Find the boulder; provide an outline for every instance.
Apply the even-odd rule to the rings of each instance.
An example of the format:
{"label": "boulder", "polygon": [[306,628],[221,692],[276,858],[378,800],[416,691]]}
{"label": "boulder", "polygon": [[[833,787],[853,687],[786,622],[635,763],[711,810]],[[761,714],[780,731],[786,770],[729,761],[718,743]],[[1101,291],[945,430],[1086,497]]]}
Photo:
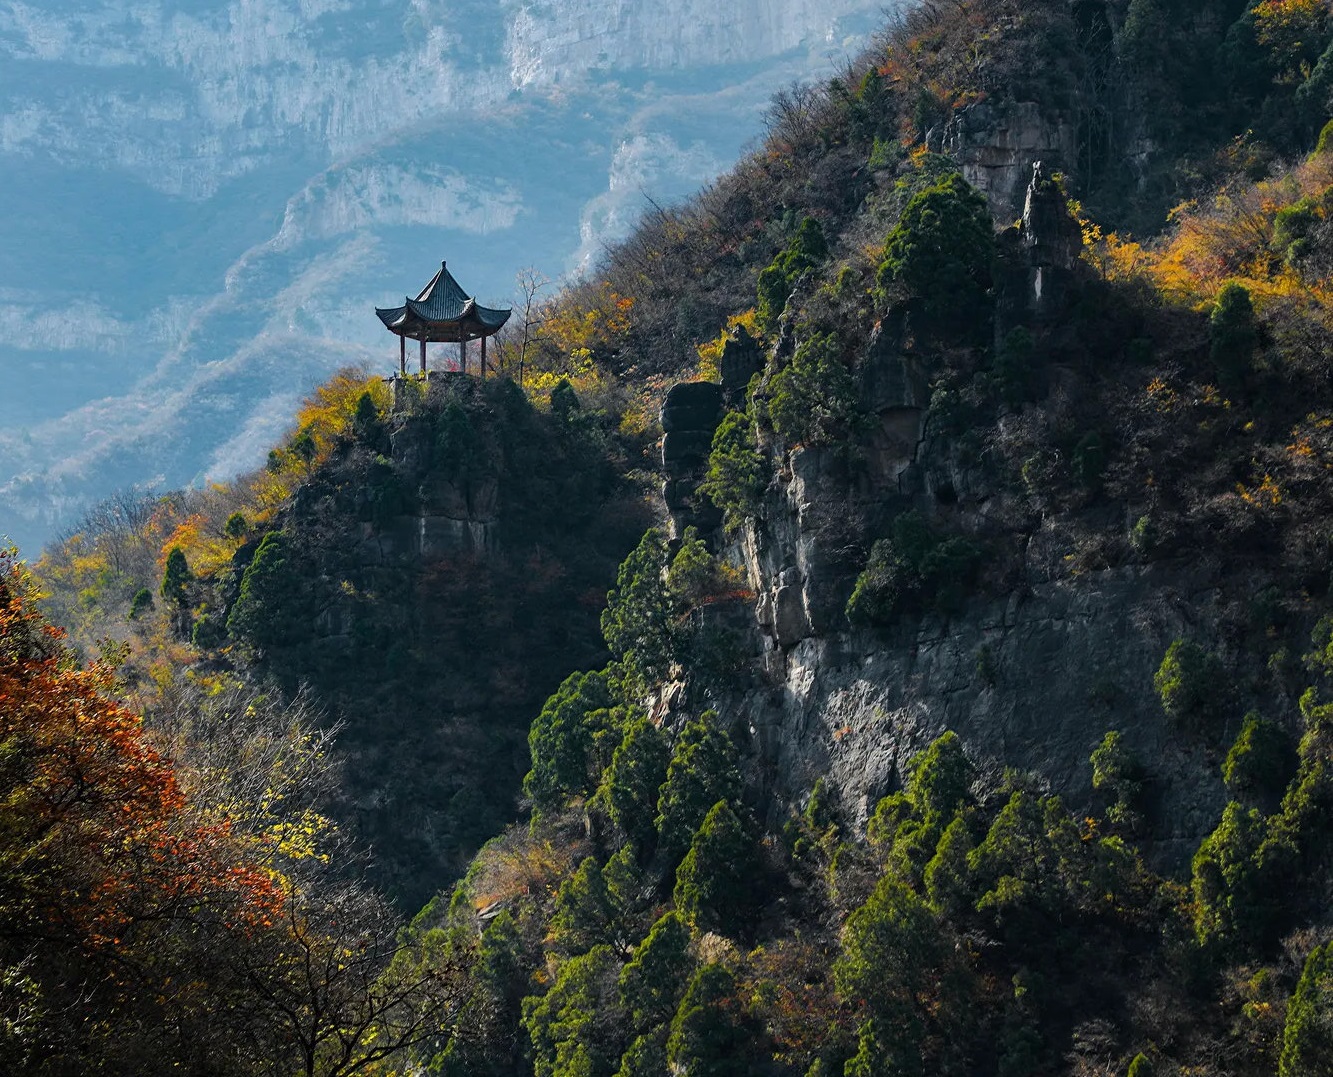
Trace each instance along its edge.
{"label": "boulder", "polygon": [[681,405],[663,406],[661,413],[661,425],[667,433],[683,431],[710,431],[715,429],[720,417],[720,407],[713,405],[701,406]]}
{"label": "boulder", "polygon": [[709,430],[677,431],[666,433],[662,441],[661,458],[664,466],[689,462],[701,462],[708,457],[712,445],[713,431]]}
{"label": "boulder", "polygon": [[664,409],[675,407],[700,408],[709,407],[720,409],[722,405],[722,387],[716,383],[695,381],[678,383],[669,390],[664,400]]}

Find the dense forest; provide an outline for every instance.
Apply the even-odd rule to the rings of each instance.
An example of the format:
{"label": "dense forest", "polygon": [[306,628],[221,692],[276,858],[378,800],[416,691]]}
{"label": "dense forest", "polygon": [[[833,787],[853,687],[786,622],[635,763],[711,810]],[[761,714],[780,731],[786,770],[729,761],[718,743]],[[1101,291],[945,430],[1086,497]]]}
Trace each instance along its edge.
{"label": "dense forest", "polygon": [[1333,14],[1324,0],[923,0],[827,84],[780,92],[758,149],[688,203],[652,209],[590,276],[525,313],[498,348],[502,376],[394,380],[348,370],[315,391],[263,468],[234,482],[160,496],[126,493],[92,509],[33,565],[0,559],[0,1071],[19,1073],[706,1075],[1269,1077],[1333,1074],[1333,387]]}

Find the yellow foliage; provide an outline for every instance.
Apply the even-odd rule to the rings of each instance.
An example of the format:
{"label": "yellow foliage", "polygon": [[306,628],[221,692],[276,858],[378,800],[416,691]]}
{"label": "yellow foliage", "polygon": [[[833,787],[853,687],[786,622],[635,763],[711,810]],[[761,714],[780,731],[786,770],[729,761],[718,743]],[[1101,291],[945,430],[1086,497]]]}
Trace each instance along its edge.
{"label": "yellow foliage", "polygon": [[1333,281],[1307,279],[1274,252],[1273,242],[1276,214],[1304,198],[1324,192],[1333,182],[1333,161],[1313,157],[1274,178],[1256,182],[1237,179],[1223,186],[1207,203],[1186,202],[1171,211],[1171,233],[1150,247],[1105,231],[1095,222],[1080,216],[1085,258],[1106,280],[1144,279],[1172,300],[1202,310],[1211,305],[1222,285],[1233,281],[1245,287],[1261,314],[1266,300],[1295,299],[1326,316],[1333,312]]}
{"label": "yellow foliage", "polygon": [[1236,489],[1239,496],[1247,504],[1261,508],[1271,508],[1282,504],[1282,494],[1278,485],[1269,474],[1265,474],[1258,486],[1252,489],[1248,488],[1243,484],[1238,483]]}
{"label": "yellow foliage", "polygon": [[384,380],[355,369],[344,369],[319,386],[303,404],[297,415],[297,436],[310,435],[316,449],[310,464],[321,463],[326,460],[336,440],[349,426],[355,414],[358,400],[364,392],[369,392],[377,407],[382,411],[389,406],[389,390]]}
{"label": "yellow foliage", "polygon": [[1087,221],[1081,221],[1084,247],[1083,257],[1107,280],[1129,280],[1137,278],[1147,270],[1150,264],[1149,256],[1140,244],[1131,240],[1123,240],[1115,233],[1103,233],[1099,226]]}
{"label": "yellow foliage", "polygon": [[1154,408],[1158,411],[1164,413],[1171,411],[1178,402],[1178,394],[1161,377],[1154,377],[1146,387],[1145,392]]}
{"label": "yellow foliage", "polygon": [[593,350],[615,347],[632,326],[633,297],[619,295],[608,281],[602,281],[597,287],[580,288],[554,300],[544,308],[540,331],[541,338],[553,344],[561,354],[571,356],[580,349]]}
{"label": "yellow foliage", "polygon": [[675,377],[664,375],[651,375],[637,382],[624,384],[627,395],[618,429],[628,437],[643,437],[653,431],[658,420],[663,400],[667,392],[677,382]]}
{"label": "yellow foliage", "polygon": [[292,495],[294,484],[290,476],[262,469],[243,480],[248,486],[246,500],[253,510],[248,517],[252,523],[266,523],[286,501]]}
{"label": "yellow foliage", "polygon": [[1267,47],[1274,59],[1287,68],[1285,76],[1309,77],[1308,62],[1301,60],[1301,54],[1312,48],[1318,48],[1329,20],[1329,6],[1327,0],[1263,0],[1252,9],[1257,42]]}
{"label": "yellow foliage", "polygon": [[560,369],[533,372],[525,381],[525,388],[534,401],[545,403],[553,389],[563,380],[568,380],[578,396],[583,397],[601,388],[605,380],[593,361],[591,351],[586,348],[577,348],[570,355],[567,363]]}
{"label": "yellow foliage", "polygon": [[278,855],[289,860],[301,860],[314,859],[321,863],[328,863],[329,855],[321,851],[324,842],[335,827],[330,819],[310,809],[305,809],[299,817],[293,820],[280,820],[272,824],[267,831],[267,838]]}

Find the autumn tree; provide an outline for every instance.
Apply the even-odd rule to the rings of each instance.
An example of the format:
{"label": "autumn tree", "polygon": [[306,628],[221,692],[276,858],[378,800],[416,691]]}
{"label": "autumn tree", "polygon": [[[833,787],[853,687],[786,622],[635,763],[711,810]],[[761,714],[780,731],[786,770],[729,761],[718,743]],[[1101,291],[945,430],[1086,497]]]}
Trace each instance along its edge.
{"label": "autumn tree", "polygon": [[[178,710],[156,716],[153,736],[177,758],[173,764],[149,738],[142,717],[115,700],[115,671],[104,664],[81,668],[35,611],[23,572],[8,556],[0,558],[0,916],[7,927],[0,941],[0,1005],[5,1005],[6,1055],[30,1074],[184,1072],[212,1075],[249,1074],[268,1067],[329,1077],[355,1072],[401,1051],[452,1021],[461,989],[458,964],[432,954],[429,939],[399,937],[397,917],[367,889],[337,876],[315,812],[324,740],[303,728],[300,715],[252,696],[229,720],[223,703],[211,715],[181,696]],[[27,1010],[23,1021],[12,1025],[14,1001]]]}
{"label": "autumn tree", "polygon": [[370,1070],[450,1030],[469,995],[462,958],[447,943],[446,932],[437,928],[418,935],[400,931],[399,919],[385,902],[360,884],[329,877],[319,886],[317,877],[306,875],[301,884],[287,885],[276,930],[264,933],[258,946],[243,949],[236,958],[253,987],[251,1003],[263,1017],[252,1040],[255,1057],[290,1058],[289,1070],[310,1077],[341,1077]]}
{"label": "autumn tree", "polygon": [[[244,982],[228,972],[227,951],[240,949],[276,915],[282,898],[271,877],[231,842],[227,826],[202,823],[191,810],[172,767],[145,738],[140,717],[113,699],[114,671],[102,664],[81,668],[64,653],[60,632],[48,627],[36,612],[21,568],[7,555],[0,557],[0,910],[7,929],[0,943],[0,977],[19,977],[34,1009],[10,1055],[30,1055],[30,1073],[63,1072],[72,1057],[119,1072],[174,1064],[206,1074],[243,1066],[234,1026],[214,1012],[220,1000],[247,991]],[[77,1008],[83,1020],[66,1020]]]}

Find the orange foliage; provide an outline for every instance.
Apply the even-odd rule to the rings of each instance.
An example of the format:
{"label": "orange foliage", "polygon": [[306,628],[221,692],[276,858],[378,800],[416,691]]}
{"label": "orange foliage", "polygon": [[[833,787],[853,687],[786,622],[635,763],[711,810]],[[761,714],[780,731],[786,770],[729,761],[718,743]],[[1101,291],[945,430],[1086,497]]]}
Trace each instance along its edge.
{"label": "orange foliage", "polygon": [[0,806],[0,854],[7,868],[0,903],[8,931],[32,938],[63,938],[84,952],[113,949],[123,961],[132,936],[177,920],[222,912],[235,925],[255,925],[270,919],[280,906],[280,895],[267,873],[234,857],[225,826],[204,826],[194,822],[172,768],[146,741],[139,717],[110,698],[114,672],[101,664],[81,668],[70,663],[61,646],[62,632],[46,625],[31,604],[28,582],[11,556],[0,556],[0,759],[7,781],[6,798]]}
{"label": "orange foliage", "polygon": [[208,522],[206,517],[201,513],[192,513],[178,523],[162,545],[158,558],[158,570],[164,570],[167,558],[172,548],[178,546],[187,553],[187,560],[190,553],[200,545],[203,532]]}

